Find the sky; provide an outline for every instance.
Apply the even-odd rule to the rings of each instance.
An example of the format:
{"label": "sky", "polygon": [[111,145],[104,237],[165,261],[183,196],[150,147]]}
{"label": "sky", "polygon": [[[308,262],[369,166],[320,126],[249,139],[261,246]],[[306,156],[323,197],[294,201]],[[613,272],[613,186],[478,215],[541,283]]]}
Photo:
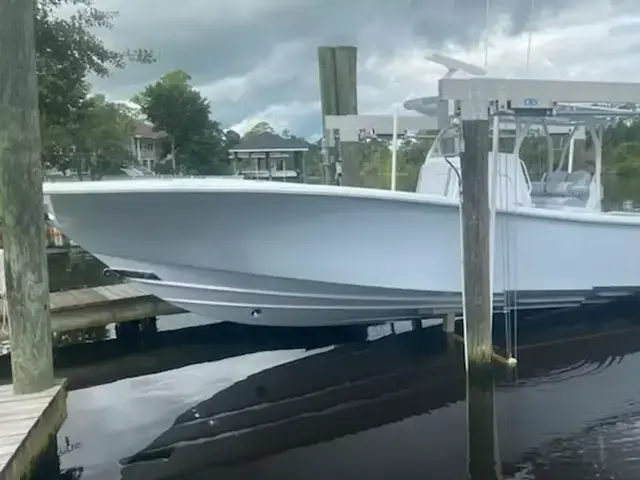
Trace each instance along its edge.
{"label": "sky", "polygon": [[[424,56],[437,51],[483,67],[487,50],[488,69],[491,76],[526,76],[542,78],[624,81],[640,81],[640,1],[633,0],[532,0],[510,0],[491,0],[487,22],[485,0],[183,0],[176,2],[165,0],[95,0],[96,8],[120,12],[112,30],[97,32],[108,46],[117,49],[142,47],[154,50],[159,61],[152,65],[132,65],[106,79],[93,79],[94,89],[114,100],[125,100],[172,69],[183,69],[192,76],[192,82],[211,102],[213,117],[225,127],[231,127],[242,133],[259,121],[268,121],[278,130],[286,129],[309,138],[317,135],[321,127],[316,47],[322,45],[354,45],[358,47],[358,91],[359,113],[391,113],[409,98],[435,94],[438,80],[444,69],[425,60]],[[532,32],[529,69],[526,60],[529,32]]]}

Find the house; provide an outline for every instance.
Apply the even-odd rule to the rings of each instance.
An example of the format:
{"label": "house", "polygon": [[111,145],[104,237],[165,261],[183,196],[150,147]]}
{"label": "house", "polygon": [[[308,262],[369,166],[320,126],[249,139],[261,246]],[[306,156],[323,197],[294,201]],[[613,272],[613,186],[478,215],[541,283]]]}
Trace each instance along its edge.
{"label": "house", "polygon": [[233,162],[234,175],[238,175],[248,179],[258,179],[300,182],[305,183],[305,165],[304,156],[309,150],[309,145],[305,140],[297,138],[288,138],[269,132],[263,132],[258,134],[246,136],[233,148],[228,151]]}
{"label": "house", "polygon": [[137,160],[140,165],[154,172],[157,163],[162,160],[162,147],[161,142],[167,135],[163,132],[154,131],[153,126],[147,123],[141,122],[137,122],[131,140],[131,150],[133,155]]}

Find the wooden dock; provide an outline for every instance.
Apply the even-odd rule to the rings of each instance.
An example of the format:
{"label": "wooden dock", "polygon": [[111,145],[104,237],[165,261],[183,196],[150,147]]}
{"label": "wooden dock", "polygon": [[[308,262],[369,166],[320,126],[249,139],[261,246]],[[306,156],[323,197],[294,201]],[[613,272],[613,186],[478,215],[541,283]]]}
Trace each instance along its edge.
{"label": "wooden dock", "polygon": [[[53,332],[63,332],[78,329],[105,326],[109,324],[138,320],[146,318],[185,312],[178,308],[140,290],[130,283],[119,284],[50,293],[50,301],[52,328]],[[0,341],[6,340],[10,337],[7,332],[0,328]]]}
{"label": "wooden dock", "polygon": [[29,472],[37,458],[44,452],[66,418],[67,414],[67,398],[66,380],[57,385],[39,393],[24,395],[14,395],[12,385],[0,386],[0,411],[2,412],[0,424],[0,480],[20,480],[28,476]]}

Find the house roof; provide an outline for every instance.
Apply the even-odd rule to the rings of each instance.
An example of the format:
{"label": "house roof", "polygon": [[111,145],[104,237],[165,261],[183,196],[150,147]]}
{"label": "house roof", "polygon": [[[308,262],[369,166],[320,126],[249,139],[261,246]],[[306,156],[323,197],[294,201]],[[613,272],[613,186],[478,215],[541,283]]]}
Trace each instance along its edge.
{"label": "house roof", "polygon": [[136,122],[133,135],[136,137],[153,139],[157,139],[165,137],[167,133],[160,131],[155,131],[153,126],[147,123],[143,122]]}
{"label": "house roof", "polygon": [[309,144],[304,140],[296,138],[285,138],[273,133],[268,132],[264,132],[259,134],[246,137],[241,140],[240,143],[230,150],[231,153],[288,152],[294,152],[298,151],[303,152],[309,150]]}

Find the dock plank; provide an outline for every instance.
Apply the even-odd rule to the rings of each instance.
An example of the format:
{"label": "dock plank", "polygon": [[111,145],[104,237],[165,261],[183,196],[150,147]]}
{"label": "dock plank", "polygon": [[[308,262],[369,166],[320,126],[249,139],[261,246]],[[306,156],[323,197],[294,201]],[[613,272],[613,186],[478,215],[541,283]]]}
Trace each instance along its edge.
{"label": "dock plank", "polygon": [[132,285],[124,283],[122,284],[105,286],[97,287],[96,290],[107,299],[112,300],[135,299],[133,298],[146,297],[149,295],[141,291]]}
{"label": "dock plank", "polygon": [[97,288],[92,289],[85,289],[77,290],[74,292],[77,299],[79,305],[85,304],[86,305],[104,302],[105,298]]}
{"label": "dock plank", "polygon": [[1,413],[0,430],[0,480],[18,480],[24,477],[38,456],[47,447],[52,435],[56,434],[66,417],[66,380],[61,383],[42,392],[26,395],[14,395],[11,384],[0,386],[0,409]]}
{"label": "dock plank", "polygon": [[73,290],[54,292],[50,294],[50,302],[52,311],[67,308],[78,308],[116,301],[133,299],[152,296],[139,291],[138,289],[132,289],[129,285],[123,284],[116,285],[93,287]]}
{"label": "dock plank", "polygon": [[119,286],[116,285],[112,286],[102,286],[97,288],[100,292],[106,299],[114,301],[122,299],[123,293],[124,293],[122,288],[118,288]]}
{"label": "dock plank", "polygon": [[[142,291],[133,284],[124,283],[112,285],[65,291],[54,292],[50,294],[50,307],[52,322],[52,331],[57,332],[63,332],[83,328],[98,327],[110,324],[185,312],[178,308]],[[8,332],[0,330],[0,342],[8,339]]]}

